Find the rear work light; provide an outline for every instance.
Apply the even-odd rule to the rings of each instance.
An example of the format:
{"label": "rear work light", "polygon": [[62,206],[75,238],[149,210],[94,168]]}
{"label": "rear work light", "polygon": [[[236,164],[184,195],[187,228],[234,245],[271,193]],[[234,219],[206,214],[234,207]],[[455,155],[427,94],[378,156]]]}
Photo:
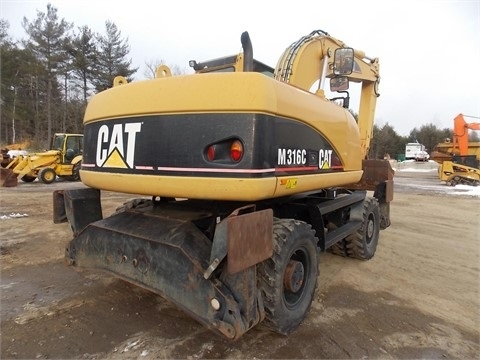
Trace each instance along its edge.
{"label": "rear work light", "polygon": [[215,153],[216,155],[215,149],[215,145],[210,145],[207,150],[207,159],[210,161],[214,161],[215,159]]}
{"label": "rear work light", "polygon": [[236,140],[232,142],[230,149],[230,156],[233,161],[236,162],[240,161],[243,155],[243,144],[238,140]]}
{"label": "rear work light", "polygon": [[243,142],[238,139],[229,139],[217,143],[211,144],[205,149],[205,157],[208,161],[213,162],[226,163],[237,163],[242,159],[244,152]]}

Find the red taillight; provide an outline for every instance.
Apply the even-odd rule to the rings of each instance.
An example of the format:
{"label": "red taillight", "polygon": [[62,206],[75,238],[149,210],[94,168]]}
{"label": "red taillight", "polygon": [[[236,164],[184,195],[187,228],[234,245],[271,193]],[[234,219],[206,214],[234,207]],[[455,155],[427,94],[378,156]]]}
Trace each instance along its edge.
{"label": "red taillight", "polygon": [[243,147],[242,143],[238,140],[236,140],[232,142],[230,149],[230,156],[232,160],[236,162],[240,161],[243,155]]}
{"label": "red taillight", "polygon": [[207,146],[204,151],[204,155],[205,159],[209,162],[214,162],[220,164],[229,164],[236,163],[240,162],[243,157],[244,152],[243,143],[238,139],[228,139]]}
{"label": "red taillight", "polygon": [[209,161],[213,161],[215,158],[215,147],[216,146],[212,145],[208,147],[207,152],[207,157]]}

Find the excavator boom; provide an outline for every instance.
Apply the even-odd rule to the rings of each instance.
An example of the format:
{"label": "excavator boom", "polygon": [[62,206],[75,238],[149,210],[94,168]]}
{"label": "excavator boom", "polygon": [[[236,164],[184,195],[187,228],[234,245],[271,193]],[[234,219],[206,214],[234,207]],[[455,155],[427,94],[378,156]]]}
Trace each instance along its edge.
{"label": "excavator boom", "polygon": [[462,114],[455,116],[454,123],[453,150],[455,150],[456,146],[458,145],[460,155],[463,156],[468,155],[468,147],[469,143],[468,136],[468,129],[475,130],[480,130],[480,123],[467,123],[464,118],[465,116]]}
{"label": "excavator boom", "polygon": [[[326,78],[332,78],[336,77],[333,57],[335,50],[346,48],[345,43],[320,30],[315,30],[290,45],[281,56],[276,66],[274,75],[276,79],[307,91],[312,91],[312,87],[317,83],[318,90],[317,95],[323,96],[323,89]],[[378,87],[380,80],[378,58],[367,58],[364,51],[354,50],[354,58],[353,71],[345,77],[352,82],[361,83],[361,94],[358,118],[358,124],[360,135],[362,157],[366,158],[370,145],[374,122],[374,115],[377,97],[379,96]]]}

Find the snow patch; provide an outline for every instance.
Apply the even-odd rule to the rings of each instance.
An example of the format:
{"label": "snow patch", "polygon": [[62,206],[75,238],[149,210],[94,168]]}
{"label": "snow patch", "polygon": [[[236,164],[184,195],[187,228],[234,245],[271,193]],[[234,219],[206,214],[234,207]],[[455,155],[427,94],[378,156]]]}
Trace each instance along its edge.
{"label": "snow patch", "polygon": [[[437,174],[439,165],[436,161],[431,160],[424,162],[418,162],[414,160],[409,160],[398,162],[395,160],[390,161],[390,162],[393,169],[397,172],[423,172],[421,173],[430,172],[433,174]],[[443,181],[438,182],[440,183],[424,186],[420,185],[416,185],[417,188],[433,189],[434,188],[438,190],[446,193],[450,195],[459,195],[466,196],[480,197],[480,186],[459,185],[453,186],[449,186]]]}
{"label": "snow patch", "polygon": [[25,213],[21,214],[22,213],[12,213],[10,214],[6,214],[0,215],[0,220],[6,220],[14,218],[28,217],[29,215]]}

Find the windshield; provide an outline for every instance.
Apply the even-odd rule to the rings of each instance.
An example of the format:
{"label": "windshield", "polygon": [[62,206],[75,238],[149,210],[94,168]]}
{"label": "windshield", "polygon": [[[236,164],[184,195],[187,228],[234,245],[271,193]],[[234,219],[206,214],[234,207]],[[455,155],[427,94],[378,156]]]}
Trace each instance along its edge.
{"label": "windshield", "polygon": [[53,140],[52,146],[52,150],[62,150],[64,140],[65,136],[63,135],[55,135],[54,139]]}

